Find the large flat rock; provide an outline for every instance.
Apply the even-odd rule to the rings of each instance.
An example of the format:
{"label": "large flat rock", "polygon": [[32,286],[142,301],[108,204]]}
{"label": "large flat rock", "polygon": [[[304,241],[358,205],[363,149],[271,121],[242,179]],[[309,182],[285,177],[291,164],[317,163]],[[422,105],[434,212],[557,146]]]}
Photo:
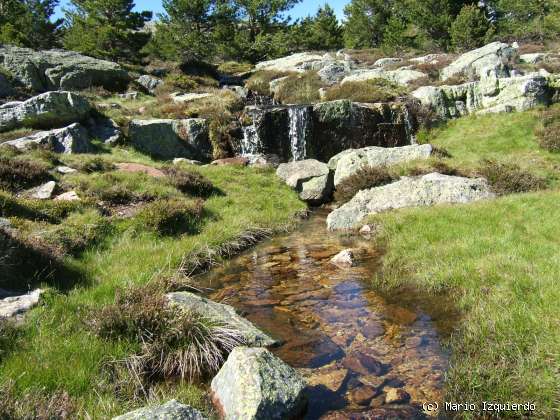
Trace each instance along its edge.
{"label": "large flat rock", "polygon": [[167,297],[172,305],[177,305],[182,308],[196,312],[229,326],[239,331],[243,336],[247,345],[254,346],[272,346],[278,344],[278,342],[257,328],[249,321],[236,313],[235,309],[228,305],[218,303],[188,292],[177,292],[168,294]]}
{"label": "large flat rock", "polygon": [[62,91],[53,91],[44,93],[22,102],[10,102],[0,106],[0,132],[8,131],[14,129],[22,127],[41,128],[55,128],[63,126],[83,120],[89,113],[91,109],[90,105],[86,98],[70,92]]}
{"label": "large flat rock", "polygon": [[369,215],[400,208],[433,206],[438,204],[467,203],[480,200],[494,198],[495,195],[491,192],[487,182],[483,179],[474,179],[444,175],[437,173],[432,173],[419,177],[404,177],[394,183],[358,192],[352,200],[330,213],[327,219],[328,230],[351,229],[357,227],[364,218]]}
{"label": "large flat rock", "polygon": [[25,150],[35,146],[39,146],[57,153],[69,154],[76,153],[86,153],[91,152],[92,146],[88,135],[88,131],[79,123],[75,123],[67,127],[37,133],[14,140],[5,142],[1,145],[13,146],[21,150]]}
{"label": "large flat rock", "polygon": [[37,93],[53,90],[75,90],[86,89],[93,86],[101,86],[109,90],[123,90],[131,79],[127,72],[119,64],[86,56],[73,51],[57,50],[49,50],[39,51],[7,45],[0,45],[0,62],[5,69],[9,71],[17,82]]}

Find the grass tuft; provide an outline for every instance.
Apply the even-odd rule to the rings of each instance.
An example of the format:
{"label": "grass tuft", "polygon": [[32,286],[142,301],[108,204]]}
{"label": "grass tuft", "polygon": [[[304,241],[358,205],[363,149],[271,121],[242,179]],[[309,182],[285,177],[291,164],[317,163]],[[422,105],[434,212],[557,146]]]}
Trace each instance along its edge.
{"label": "grass tuft", "polygon": [[386,167],[375,167],[365,166],[361,168],[354,174],[344,179],[337,185],[334,197],[337,202],[341,203],[345,203],[349,201],[360,191],[388,184],[396,180]]}
{"label": "grass tuft", "polygon": [[169,200],[157,200],[146,205],[139,213],[136,217],[136,221],[140,229],[146,229],[162,235],[169,235],[171,236],[185,233],[190,234],[198,233],[203,216],[204,208],[202,200],[189,201],[182,199],[171,199]]}
{"label": "grass tuft", "polygon": [[330,101],[346,99],[356,102],[374,103],[379,102],[387,102],[392,101],[401,96],[405,95],[406,91],[397,85],[383,79],[372,79],[374,80],[347,82],[327,89],[326,93],[325,100]]}
{"label": "grass tuft", "polygon": [[48,171],[49,167],[43,163],[21,157],[10,158],[6,157],[0,157],[0,188],[15,192],[23,189],[30,188],[48,180],[50,176]]}
{"label": "grass tuft", "polygon": [[501,195],[517,193],[522,193],[541,190],[547,187],[546,180],[533,174],[529,171],[521,169],[518,165],[506,163],[502,163],[491,160],[485,160],[479,170],[480,174],[487,179],[495,193]]}
{"label": "grass tuft", "polygon": [[171,184],[180,191],[196,197],[207,197],[215,192],[215,188],[212,182],[198,172],[184,170],[173,166],[165,169],[165,172],[168,177]]}

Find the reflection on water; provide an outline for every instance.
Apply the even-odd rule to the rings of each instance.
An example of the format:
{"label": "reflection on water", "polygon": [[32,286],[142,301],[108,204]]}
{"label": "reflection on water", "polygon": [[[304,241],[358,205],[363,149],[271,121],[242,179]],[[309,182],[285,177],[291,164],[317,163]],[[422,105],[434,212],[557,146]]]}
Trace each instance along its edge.
{"label": "reflection on water", "polygon": [[[289,364],[299,369],[309,382],[307,419],[384,418],[414,418],[420,415],[422,403],[442,401],[443,377],[449,359],[439,344],[439,334],[449,328],[449,317],[442,311],[430,310],[430,315],[418,308],[430,306],[411,292],[388,299],[371,290],[368,286],[378,265],[379,257],[367,239],[328,233],[325,228],[325,213],[320,209],[295,232],[281,236],[260,245],[199,279],[202,285],[212,289],[209,298],[232,305],[260,328],[282,341],[283,345],[271,350]],[[330,263],[331,258],[345,248],[359,249],[360,258],[356,267],[340,269]]]}

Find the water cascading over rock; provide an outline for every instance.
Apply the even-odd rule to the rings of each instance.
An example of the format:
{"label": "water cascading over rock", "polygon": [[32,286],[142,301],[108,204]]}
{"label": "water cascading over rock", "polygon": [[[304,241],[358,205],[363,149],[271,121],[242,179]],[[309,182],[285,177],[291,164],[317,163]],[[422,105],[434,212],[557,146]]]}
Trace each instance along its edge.
{"label": "water cascading over rock", "polygon": [[[370,146],[393,147],[415,144],[413,116],[405,104],[375,104],[355,103],[343,100],[310,105],[294,106],[275,106],[261,107],[251,106],[246,108],[244,117],[245,123],[243,138],[236,147],[236,152],[242,155],[265,154],[276,154],[283,162],[315,159],[325,162],[338,153],[344,150]],[[247,125],[247,121],[253,123]]]}

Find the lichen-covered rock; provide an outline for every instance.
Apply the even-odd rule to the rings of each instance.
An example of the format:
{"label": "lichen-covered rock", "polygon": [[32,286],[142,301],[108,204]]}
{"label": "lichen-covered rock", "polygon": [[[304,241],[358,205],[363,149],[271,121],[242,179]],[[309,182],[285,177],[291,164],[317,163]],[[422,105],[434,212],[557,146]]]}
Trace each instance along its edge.
{"label": "lichen-covered rock", "polygon": [[352,72],[353,63],[349,61],[335,61],[326,65],[317,73],[321,80],[327,84],[333,85],[341,81],[345,77]]}
{"label": "lichen-covered rock", "polygon": [[385,58],[381,58],[375,61],[374,66],[375,67],[383,67],[403,62],[402,58],[391,57],[387,57]]}
{"label": "lichen-covered rock", "polygon": [[148,92],[152,94],[154,94],[156,89],[164,84],[164,82],[162,79],[148,75],[143,75],[136,79],[137,83],[144,88]]}
{"label": "lichen-covered rock", "polygon": [[329,168],[326,164],[313,159],[291,162],[279,165],[276,173],[287,185],[297,190],[301,199],[312,204],[320,204],[326,202],[329,198],[332,192],[332,179]]}
{"label": "lichen-covered rock", "polygon": [[48,92],[31,98],[23,102],[10,102],[0,106],[0,132],[8,131],[14,129],[22,127],[41,128],[54,128],[81,121],[87,116],[91,109],[89,102],[83,97],[70,92],[59,91],[61,92]]}
{"label": "lichen-covered rock", "polygon": [[432,173],[419,177],[404,177],[394,183],[358,192],[352,200],[330,213],[327,219],[328,230],[351,229],[357,226],[366,216],[398,208],[429,206],[446,203],[467,203],[484,199],[489,199],[494,197],[485,179],[474,179],[444,175],[437,173]]}
{"label": "lichen-covered rock", "polygon": [[237,314],[234,308],[228,305],[218,303],[188,292],[177,292],[175,293],[170,293],[166,296],[172,305],[176,305],[184,309],[196,312],[213,319],[218,322],[225,324],[241,333],[247,345],[252,346],[272,346],[278,344],[278,342],[254,326],[251,322]]}
{"label": "lichen-covered rock", "polygon": [[31,309],[38,304],[43,291],[41,289],[37,289],[27,294],[16,296],[10,296],[0,299],[0,320],[20,316]]}
{"label": "lichen-covered rock", "polygon": [[75,123],[67,127],[40,132],[14,140],[5,142],[1,145],[13,146],[22,151],[34,146],[39,146],[57,153],[69,154],[84,153],[92,152],[92,146],[86,129],[80,123]]}
{"label": "lichen-covered rock", "polygon": [[284,72],[302,72],[309,69],[314,66],[315,63],[323,61],[324,55],[322,54],[306,52],[298,53],[285,57],[258,63],[256,66],[256,70],[266,70]]}
{"label": "lichen-covered rock", "polygon": [[56,181],[50,181],[30,190],[29,190],[23,194],[30,198],[40,200],[44,200],[51,199],[54,191],[56,187]]}
{"label": "lichen-covered rock", "polygon": [[534,73],[525,76],[506,78],[486,77],[476,82],[471,82],[454,86],[426,86],[418,89],[411,94],[423,104],[431,108],[443,119],[455,118],[473,113],[501,112],[510,111],[524,111],[542,105],[546,105],[550,102],[549,82],[546,77],[538,73]]}
{"label": "lichen-covered rock", "polygon": [[213,394],[213,399],[226,420],[280,420],[294,418],[301,413],[304,408],[305,402],[303,391],[305,383],[297,372],[267,350],[262,348],[253,348],[239,347],[234,349],[221,369],[212,381],[211,386]]}
{"label": "lichen-covered rock", "polygon": [[113,420],[206,420],[207,418],[199,411],[187,405],[182,404],[175,400],[172,400],[162,405],[142,408],[113,418]]}
{"label": "lichen-covered rock", "polygon": [[89,124],[88,129],[91,137],[95,139],[99,140],[108,145],[114,145],[118,143],[122,140],[123,134],[120,128],[117,123],[113,120],[108,118],[99,118],[94,120]]}
{"label": "lichen-covered rock", "polygon": [[181,120],[161,119],[153,120],[132,120],[129,126],[129,138],[133,146],[144,152],[161,159],[173,159],[178,157],[182,157],[199,160],[209,160],[212,153],[212,147],[209,139],[208,126],[206,119],[185,119]]}
{"label": "lichen-covered rock", "polygon": [[430,158],[432,151],[432,146],[428,144],[422,145],[414,145],[390,148],[372,146],[360,149],[350,150],[345,151],[340,154],[333,157],[329,162],[329,168],[335,167],[334,183],[336,187],[346,178],[354,174],[361,168],[366,166],[375,167],[388,166],[403,163],[414,160]]}
{"label": "lichen-covered rock", "polygon": [[524,63],[531,64],[535,64],[547,61],[550,55],[551,54],[543,53],[530,53],[528,54],[523,54],[519,56],[520,61]]}
{"label": "lichen-covered rock", "polygon": [[511,68],[519,56],[517,50],[505,43],[497,42],[493,42],[483,47],[468,52],[460,56],[448,66],[441,71],[441,79],[445,81],[453,76],[464,75],[471,77],[484,77],[490,69],[496,77],[509,77]]}
{"label": "lichen-covered rock", "polygon": [[110,90],[123,90],[130,81],[128,73],[117,64],[112,62],[97,59],[80,54],[76,52],[60,50],[51,50],[39,51],[7,45],[0,45],[0,64],[11,73],[16,81],[37,93],[53,90],[77,90],[84,89],[94,86],[100,86]]}
{"label": "lichen-covered rock", "polygon": [[382,68],[374,69],[357,71],[344,78],[341,83],[364,81],[376,79],[384,79],[400,85],[407,85],[412,82],[425,77],[427,75],[419,71],[406,68],[403,68],[395,70],[386,70]]}

